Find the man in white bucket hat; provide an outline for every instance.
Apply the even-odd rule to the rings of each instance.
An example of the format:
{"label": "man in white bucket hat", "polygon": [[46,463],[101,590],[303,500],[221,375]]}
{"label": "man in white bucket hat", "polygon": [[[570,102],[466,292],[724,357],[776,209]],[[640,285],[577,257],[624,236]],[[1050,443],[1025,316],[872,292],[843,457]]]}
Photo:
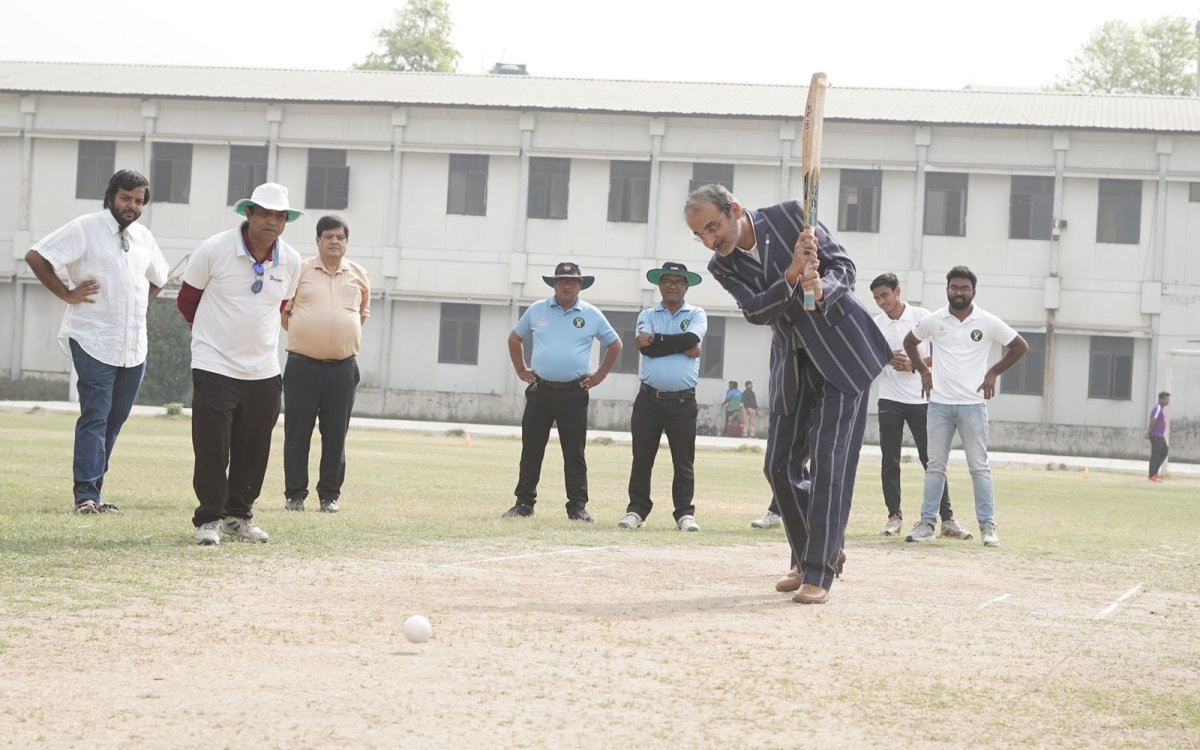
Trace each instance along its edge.
{"label": "man in white bucket hat", "polygon": [[176,304],[192,329],[191,349],[193,380],[192,438],[195,457],[193,485],[199,504],[193,516],[195,542],[202,545],[218,545],[222,534],[245,541],[268,542],[268,535],[252,522],[252,507],[261,490],[269,458],[272,431],[280,414],[281,372],[278,351],[281,306],[295,295],[301,259],[299,253],[279,238],[287,225],[302,213],[289,207],[287,188],[273,182],[256,186],[251,197],[235,203],[234,211],[247,219],[239,227],[209,237],[191,255]]}

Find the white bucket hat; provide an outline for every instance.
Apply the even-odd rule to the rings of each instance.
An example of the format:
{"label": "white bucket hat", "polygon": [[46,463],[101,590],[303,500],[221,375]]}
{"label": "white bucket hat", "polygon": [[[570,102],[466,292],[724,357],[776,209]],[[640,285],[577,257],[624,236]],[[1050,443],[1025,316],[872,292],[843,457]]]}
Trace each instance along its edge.
{"label": "white bucket hat", "polygon": [[247,206],[252,205],[275,211],[286,211],[288,224],[301,216],[301,211],[290,208],[288,198],[288,189],[280,184],[270,182],[259,185],[254,189],[251,198],[239,200],[234,207],[237,214],[245,217]]}

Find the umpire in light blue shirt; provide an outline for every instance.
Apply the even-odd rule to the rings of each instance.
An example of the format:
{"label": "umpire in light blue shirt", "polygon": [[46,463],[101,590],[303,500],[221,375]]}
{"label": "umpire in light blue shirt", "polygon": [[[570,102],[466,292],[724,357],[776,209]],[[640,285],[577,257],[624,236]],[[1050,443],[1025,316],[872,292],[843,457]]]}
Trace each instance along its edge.
{"label": "umpire in light blue shirt", "polygon": [[[571,261],[557,264],[554,276],[542,276],[545,283],[555,289],[554,295],[532,304],[516,324],[508,339],[510,358],[519,378],[526,383],[526,405],[522,421],[522,447],[518,482],[515,490],[516,504],[502,515],[507,518],[533,516],[542,463],[551,427],[557,424],[564,464],[568,519],[591,523],[592,519],[587,510],[588,494],[585,454],[589,390],[602,382],[620,357],[622,346],[617,334],[600,310],[579,298],[579,292],[593,285],[594,277],[582,275],[579,266]],[[602,360],[595,373],[589,371],[592,339],[598,339],[604,348]],[[522,342],[531,337],[533,346],[531,368],[525,365]]]}
{"label": "umpire in light blue shirt", "polygon": [[698,532],[700,528],[694,517],[694,463],[698,406],[695,395],[703,339],[707,328],[706,311],[684,301],[688,288],[701,283],[701,276],[687,270],[685,264],[667,261],[660,269],[649,270],[647,279],[658,286],[662,297],[661,303],[640,313],[637,322],[636,344],[642,356],[640,372],[641,385],[633,407],[631,426],[633,460],[628,488],[629,498],[627,513],[617,525],[621,528],[634,529],[642,527],[653,506],[650,495],[652,470],[665,430],[674,468],[672,491],[676,528],[681,531]]}

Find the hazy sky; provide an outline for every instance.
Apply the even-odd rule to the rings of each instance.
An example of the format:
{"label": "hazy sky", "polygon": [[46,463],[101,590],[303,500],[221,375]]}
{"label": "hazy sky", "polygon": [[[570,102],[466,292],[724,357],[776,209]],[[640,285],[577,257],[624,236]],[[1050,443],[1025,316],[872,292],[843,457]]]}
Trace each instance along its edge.
{"label": "hazy sky", "polygon": [[[495,61],[525,63],[536,76],[771,83],[806,83],[813,70],[825,70],[833,86],[936,88],[975,86],[1041,87],[1061,76],[1092,30],[1112,18],[1138,22],[1167,15],[1200,18],[1200,1],[1014,0],[1004,3],[939,0],[905,2],[769,0],[662,2],[654,0],[607,0],[598,3],[567,0],[450,0],[462,73],[485,72]],[[390,22],[392,10],[404,0],[294,0],[285,3],[212,0],[193,2],[104,3],[93,0],[19,0],[6,4],[0,59],[330,69],[346,69],[376,47],[372,32]]]}

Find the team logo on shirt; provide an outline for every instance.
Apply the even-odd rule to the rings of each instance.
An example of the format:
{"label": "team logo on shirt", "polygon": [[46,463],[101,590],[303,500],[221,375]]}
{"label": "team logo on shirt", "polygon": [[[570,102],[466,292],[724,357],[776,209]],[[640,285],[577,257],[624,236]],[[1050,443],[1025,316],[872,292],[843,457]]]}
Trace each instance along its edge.
{"label": "team logo on shirt", "polygon": [[585,320],[581,317],[575,317],[572,322],[574,326],[578,329],[582,329],[585,324]]}
{"label": "team logo on shirt", "polygon": [[982,331],[978,329],[971,330],[970,336],[971,340],[975,342],[979,342],[983,337]]}
{"label": "team logo on shirt", "polygon": [[684,319],[680,324],[681,330],[686,331],[690,325],[691,321],[690,319]]}

